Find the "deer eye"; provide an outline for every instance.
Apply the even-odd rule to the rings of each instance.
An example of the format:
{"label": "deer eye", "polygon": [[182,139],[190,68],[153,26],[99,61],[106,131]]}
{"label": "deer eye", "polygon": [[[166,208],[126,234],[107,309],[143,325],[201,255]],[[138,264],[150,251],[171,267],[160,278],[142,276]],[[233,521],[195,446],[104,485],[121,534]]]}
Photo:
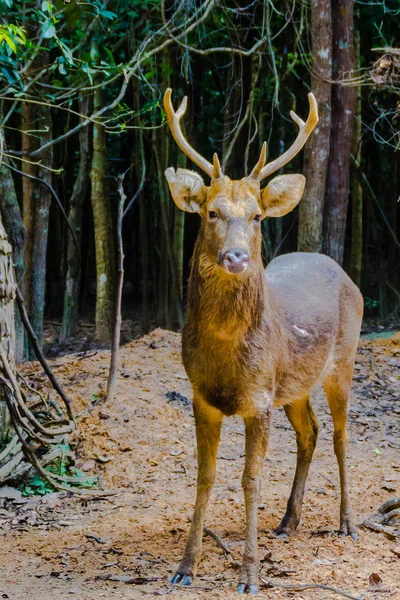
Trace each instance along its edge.
{"label": "deer eye", "polygon": [[217,219],[218,216],[216,212],[214,211],[209,211],[208,215],[210,220],[214,220]]}
{"label": "deer eye", "polygon": [[261,217],[262,215],[260,214],[258,214],[254,216],[253,220],[257,222],[260,222],[261,221]]}

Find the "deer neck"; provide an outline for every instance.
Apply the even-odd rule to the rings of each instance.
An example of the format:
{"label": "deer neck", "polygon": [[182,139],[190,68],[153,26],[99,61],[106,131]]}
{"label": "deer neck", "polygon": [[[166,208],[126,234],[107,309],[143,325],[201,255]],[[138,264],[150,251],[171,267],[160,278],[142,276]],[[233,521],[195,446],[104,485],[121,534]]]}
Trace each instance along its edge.
{"label": "deer neck", "polygon": [[212,264],[207,257],[202,242],[198,239],[193,256],[189,284],[187,320],[200,330],[211,333],[222,341],[231,341],[238,340],[250,330],[261,328],[272,294],[267,284],[261,257],[241,276],[226,275],[222,269]]}

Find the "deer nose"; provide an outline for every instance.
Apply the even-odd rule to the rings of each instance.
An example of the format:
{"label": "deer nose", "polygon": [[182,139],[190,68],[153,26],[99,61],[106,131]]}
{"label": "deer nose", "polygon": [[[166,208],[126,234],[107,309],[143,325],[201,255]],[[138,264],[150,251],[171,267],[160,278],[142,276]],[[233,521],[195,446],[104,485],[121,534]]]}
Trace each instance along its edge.
{"label": "deer nose", "polygon": [[235,274],[239,274],[245,271],[249,263],[249,256],[247,252],[243,249],[239,248],[233,248],[224,252],[221,257],[221,263],[224,268],[230,273]]}

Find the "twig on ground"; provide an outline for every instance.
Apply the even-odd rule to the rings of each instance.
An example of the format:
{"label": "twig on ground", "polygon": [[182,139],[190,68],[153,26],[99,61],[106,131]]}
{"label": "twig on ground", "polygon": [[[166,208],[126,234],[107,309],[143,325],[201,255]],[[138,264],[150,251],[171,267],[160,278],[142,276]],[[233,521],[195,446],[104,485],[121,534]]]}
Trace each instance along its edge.
{"label": "twig on ground", "polygon": [[65,405],[69,417],[74,423],[75,421],[70,400],[58,382],[51,370],[49,365],[46,360],[42,351],[39,346],[38,341],[30,323],[25,307],[23,298],[20,290],[16,286],[16,299],[21,318],[27,333],[30,343],[31,343],[38,360],[43,368],[51,383],[54,389],[62,399]]}
{"label": "twig on ground", "polygon": [[[227,560],[232,560],[232,557],[231,552],[229,548],[225,543],[220,536],[207,526],[203,526],[203,532],[213,538],[216,542],[218,546],[222,549],[226,556]],[[191,522],[192,521],[191,517],[188,518],[189,522]]]}
{"label": "twig on ground", "polygon": [[334,593],[335,593],[351,600],[361,600],[360,596],[355,596],[341,589],[336,588],[328,585],[315,583],[307,583],[289,584],[277,583],[269,579],[266,579],[260,576],[260,580],[269,587],[275,587],[285,589],[289,591],[301,592],[307,589],[320,589]]}
{"label": "twig on ground", "polygon": [[204,533],[208,535],[214,539],[219,547],[224,551],[228,558],[231,557],[231,552],[229,548],[226,545],[220,536],[211,529],[208,527],[204,526],[203,529]]}

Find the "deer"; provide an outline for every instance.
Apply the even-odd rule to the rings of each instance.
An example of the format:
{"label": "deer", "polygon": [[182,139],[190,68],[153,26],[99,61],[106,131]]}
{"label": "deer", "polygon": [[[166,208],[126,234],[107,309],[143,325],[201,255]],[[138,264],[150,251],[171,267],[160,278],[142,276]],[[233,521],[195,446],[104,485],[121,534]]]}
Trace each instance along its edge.
{"label": "deer", "polygon": [[172,198],[179,209],[200,215],[201,223],[191,262],[185,321],[182,332],[182,360],[193,390],[193,407],[197,445],[198,474],[195,506],[183,558],[171,580],[171,584],[192,585],[202,553],[202,538],[206,509],[216,474],[216,458],[223,418],[238,414],[243,418],[245,433],[245,464],[242,479],[245,503],[245,544],[237,592],[257,595],[259,571],[258,540],[258,506],[263,463],[269,439],[272,408],[282,406],[296,435],[297,455],[295,475],[285,514],[274,534],[281,537],[293,535],[299,525],[306,482],[318,434],[318,422],[310,402],[311,391],[318,384],[323,384],[334,426],[333,444],[338,465],[341,491],[339,534],[357,539],[349,498],[347,466],[347,420],[350,391],[363,312],[363,298],[358,288],[338,264],[324,254],[295,252],[277,257],[265,269],[263,264],[261,222],[265,218],[280,217],[292,211],[302,198],[306,178],[301,174],[282,174],[272,179],[264,189],[259,188],[263,180],[283,167],[300,152],[318,122],[318,106],[313,93],[308,94],[309,114],[305,123],[293,110],[290,115],[299,128],[295,142],[278,159],[266,164],[267,147],[264,141],[259,159],[250,174],[239,180],[232,180],[223,173],[216,153],[211,164],[192,147],[183,134],[179,123],[187,108],[187,96],[175,112],[172,103],[172,89],[167,89],[164,96],[164,107],[169,128],[180,150],[210,178],[209,186],[198,173],[191,170],[168,168],[165,173]]}

